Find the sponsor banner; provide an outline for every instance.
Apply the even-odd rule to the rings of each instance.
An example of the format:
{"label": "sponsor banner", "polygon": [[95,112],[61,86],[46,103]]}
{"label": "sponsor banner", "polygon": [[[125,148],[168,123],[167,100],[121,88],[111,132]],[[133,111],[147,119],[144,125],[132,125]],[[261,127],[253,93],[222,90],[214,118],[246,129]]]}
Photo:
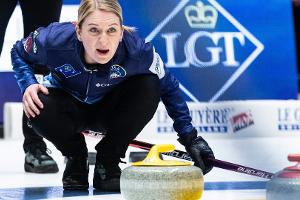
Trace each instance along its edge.
{"label": "sponsor banner", "polygon": [[[192,118],[192,122],[198,131],[199,135],[207,137],[227,138],[252,137],[261,137],[296,136],[300,136],[300,101],[292,100],[253,100],[249,101],[226,101],[211,103],[188,103]],[[160,103],[156,112],[152,119],[142,131],[139,137],[145,138],[151,138],[151,140],[169,139],[177,138],[177,134],[173,128],[173,121],[168,115],[164,105]],[[21,121],[13,119],[18,117],[22,114],[21,103],[7,103],[7,111],[14,110],[14,112],[8,112],[4,113],[4,116],[8,116],[9,120],[6,123],[10,126],[21,127]]]}
{"label": "sponsor banner", "polygon": [[[183,91],[187,100],[196,102],[207,101],[261,99],[297,99],[297,78],[294,35],[291,0],[275,0],[270,4],[262,6],[261,1],[255,0],[248,1],[220,0],[147,0],[141,1],[127,0],[121,1],[123,5],[125,24],[137,27],[140,34],[153,43],[165,64],[175,75],[179,80]],[[278,15],[280,11],[280,17],[273,17]]]}
{"label": "sponsor banner", "polygon": [[[201,101],[235,100],[258,99],[297,99],[297,78],[294,35],[292,13],[290,0],[274,0],[267,6],[261,6],[261,2],[257,0],[236,2],[237,1],[213,0],[147,0],[141,1],[127,0],[119,2],[123,5],[124,22],[128,25],[136,26],[141,36],[152,42],[162,58],[164,63],[175,75],[179,79],[182,90],[187,100],[196,102]],[[0,71],[11,71],[10,58],[10,50],[14,42],[22,37],[23,32],[21,11],[18,6],[10,21],[7,32],[14,34],[6,34],[2,57],[0,59]],[[60,21],[76,21],[79,1],[68,0],[63,7]],[[280,10],[280,17],[274,18],[278,13]],[[154,10],[156,14],[152,15]],[[255,9],[255,15],[252,14]]]}
{"label": "sponsor banner", "polygon": [[[198,131],[199,134],[208,137],[262,137],[269,136],[273,137],[282,136],[300,136],[300,102],[295,100],[253,100],[249,101],[223,101],[211,103],[188,103],[193,122],[192,122]],[[155,137],[176,138],[177,134],[173,128],[173,120],[168,115],[163,104],[161,102],[154,117],[142,133],[142,137]]]}

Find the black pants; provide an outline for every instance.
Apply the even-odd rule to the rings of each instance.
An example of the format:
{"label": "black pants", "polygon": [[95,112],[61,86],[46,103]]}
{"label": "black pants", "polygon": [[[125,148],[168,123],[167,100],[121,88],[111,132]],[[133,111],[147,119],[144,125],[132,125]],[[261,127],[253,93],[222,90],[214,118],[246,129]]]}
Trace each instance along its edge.
{"label": "black pants", "polygon": [[[0,53],[1,55],[5,34],[7,25],[14,10],[17,4],[19,3],[22,11],[23,19],[24,33],[24,37],[28,36],[30,32],[31,32],[40,27],[44,27],[53,22],[59,21],[63,0],[4,0],[0,2]],[[23,120],[22,124],[23,128],[23,133],[25,138],[23,146],[25,152],[27,152],[31,147],[35,148],[37,146],[41,148],[46,148],[46,145],[43,140],[41,136],[37,135],[33,130],[27,126],[27,119],[24,113],[23,115]]]}
{"label": "black pants", "polygon": [[24,37],[28,37],[29,33],[33,31],[39,27],[46,26],[52,22],[59,21],[63,0],[2,0],[0,3],[0,55],[2,50],[4,38],[7,26],[10,18],[17,4],[19,3],[22,11],[24,31]]}
{"label": "black pants", "polygon": [[96,145],[97,155],[100,154],[104,157],[120,158],[125,156],[125,153],[129,144],[141,131],[153,116],[157,108],[160,99],[159,92],[159,81],[157,75],[139,75],[130,78],[117,86],[101,100],[99,102],[92,104],[83,103],[77,100],[69,94],[62,90],[56,89],[49,89],[49,95],[38,94],[44,105],[44,109],[42,110],[40,115],[35,118],[31,119],[32,126],[37,132],[50,141],[66,156],[87,156],[87,149],[84,137],[80,132],[84,130],[105,131],[107,135]]}

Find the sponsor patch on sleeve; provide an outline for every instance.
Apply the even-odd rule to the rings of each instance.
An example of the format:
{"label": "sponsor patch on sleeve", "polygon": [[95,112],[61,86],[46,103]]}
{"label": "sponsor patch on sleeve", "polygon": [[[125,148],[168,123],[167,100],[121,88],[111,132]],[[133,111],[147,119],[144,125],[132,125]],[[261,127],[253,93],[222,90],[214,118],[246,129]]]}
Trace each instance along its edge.
{"label": "sponsor patch on sleeve", "polygon": [[24,50],[28,53],[34,52],[32,53],[36,54],[37,52],[37,50],[36,39],[39,34],[39,32],[38,31],[34,31],[32,35],[31,33],[25,40],[24,42],[23,40],[23,44]]}
{"label": "sponsor patch on sleeve", "polygon": [[28,36],[23,43],[24,50],[28,53],[32,52],[33,45],[33,41],[32,36]]}
{"label": "sponsor patch on sleeve", "polygon": [[163,78],[165,75],[164,64],[161,58],[158,53],[157,53],[154,51],[153,61],[149,69],[151,72],[158,75],[159,79]]}

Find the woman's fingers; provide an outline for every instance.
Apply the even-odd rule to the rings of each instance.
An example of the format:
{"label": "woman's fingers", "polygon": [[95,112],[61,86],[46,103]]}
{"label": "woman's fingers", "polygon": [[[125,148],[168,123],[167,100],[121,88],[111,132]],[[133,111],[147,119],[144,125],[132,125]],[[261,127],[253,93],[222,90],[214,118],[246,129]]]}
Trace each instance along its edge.
{"label": "woman's fingers", "polygon": [[29,97],[27,99],[28,104],[30,108],[35,114],[39,115],[40,113],[38,106],[35,101],[34,98],[35,94],[37,97],[37,94],[31,93],[30,93]]}
{"label": "woman's fingers", "polygon": [[32,84],[34,85],[30,85],[25,91],[23,97],[23,103],[24,111],[26,115],[28,118],[32,117],[34,118],[35,116],[40,114],[40,109],[44,108],[43,107],[43,104],[39,98],[38,96],[38,92],[40,91],[45,94],[47,94],[49,93],[47,88],[42,85],[38,84]]}
{"label": "woman's fingers", "polygon": [[[34,105],[36,105],[40,108],[42,109],[43,108],[43,104],[40,100],[36,92],[31,92],[30,95],[32,101]],[[38,112],[37,114],[39,114]]]}
{"label": "woman's fingers", "polygon": [[48,95],[49,93],[48,89],[44,86],[40,84],[39,85],[39,92],[40,90],[43,94]]}
{"label": "woman's fingers", "polygon": [[26,96],[24,96],[23,101],[24,109],[25,113],[29,119],[30,118],[33,117],[33,119],[36,115],[35,113],[31,108],[31,106],[29,102],[31,101],[32,102],[30,99],[30,97]]}
{"label": "woman's fingers", "polygon": [[30,119],[30,114],[29,114],[25,105],[25,102],[23,100],[23,108],[24,112],[28,119],[29,117]]}

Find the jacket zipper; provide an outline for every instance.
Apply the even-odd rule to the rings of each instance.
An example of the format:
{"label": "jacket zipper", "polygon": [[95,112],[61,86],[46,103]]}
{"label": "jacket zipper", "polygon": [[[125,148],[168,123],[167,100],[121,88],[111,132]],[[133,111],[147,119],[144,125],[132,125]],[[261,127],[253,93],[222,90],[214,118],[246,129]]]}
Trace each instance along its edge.
{"label": "jacket zipper", "polygon": [[86,97],[84,101],[87,102],[88,98],[88,95],[90,84],[91,79],[93,71],[89,70],[88,72],[88,74],[89,72],[88,77],[89,75],[88,80],[86,93]]}

